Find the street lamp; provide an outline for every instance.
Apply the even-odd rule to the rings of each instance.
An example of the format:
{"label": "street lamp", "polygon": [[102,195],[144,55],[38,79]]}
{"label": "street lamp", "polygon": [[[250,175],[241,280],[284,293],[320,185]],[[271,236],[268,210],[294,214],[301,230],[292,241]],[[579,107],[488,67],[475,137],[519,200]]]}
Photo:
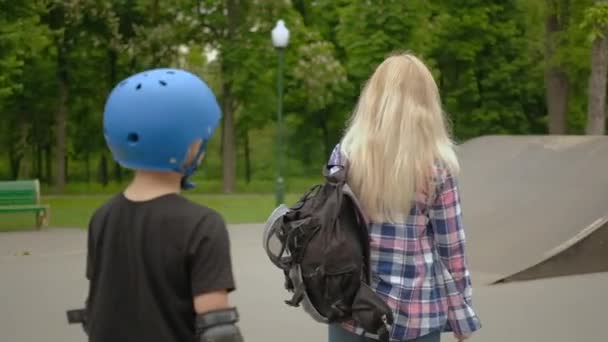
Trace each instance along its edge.
{"label": "street lamp", "polygon": [[272,31],[272,42],[278,53],[278,74],[277,78],[278,98],[277,123],[277,168],[276,191],[276,200],[277,206],[284,203],[284,180],[282,176],[283,158],[283,117],[282,113],[283,79],[283,71],[284,51],[289,42],[289,32],[283,20],[279,20]]}

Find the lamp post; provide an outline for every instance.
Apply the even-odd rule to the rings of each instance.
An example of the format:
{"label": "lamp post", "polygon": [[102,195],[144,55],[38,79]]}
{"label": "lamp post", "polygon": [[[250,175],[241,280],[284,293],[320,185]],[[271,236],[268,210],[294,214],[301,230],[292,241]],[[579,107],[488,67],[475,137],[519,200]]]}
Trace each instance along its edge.
{"label": "lamp post", "polygon": [[272,42],[278,53],[278,65],[277,88],[278,92],[277,125],[277,168],[276,191],[276,200],[277,206],[284,203],[284,180],[282,175],[283,161],[283,149],[284,145],[282,104],[283,88],[283,73],[284,51],[289,42],[289,30],[287,29],[283,20],[279,20],[272,31]]}

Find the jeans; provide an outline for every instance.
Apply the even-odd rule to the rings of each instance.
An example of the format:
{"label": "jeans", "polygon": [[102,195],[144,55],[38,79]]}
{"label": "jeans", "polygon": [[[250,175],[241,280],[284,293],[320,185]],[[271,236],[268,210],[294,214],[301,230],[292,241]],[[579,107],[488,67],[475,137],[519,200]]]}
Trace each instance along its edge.
{"label": "jeans", "polygon": [[[344,329],[338,325],[329,325],[329,342],[378,342],[375,340],[362,336],[357,335],[350,332]],[[413,340],[408,340],[408,342],[440,342],[441,332],[434,332],[427,335],[417,338]]]}

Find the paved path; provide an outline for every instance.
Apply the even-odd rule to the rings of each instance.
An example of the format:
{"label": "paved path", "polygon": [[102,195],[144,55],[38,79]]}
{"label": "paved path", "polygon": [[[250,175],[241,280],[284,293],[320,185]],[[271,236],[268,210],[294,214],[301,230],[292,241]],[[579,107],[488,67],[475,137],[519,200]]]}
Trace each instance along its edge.
{"label": "paved path", "polygon": [[[80,328],[65,324],[65,309],[81,307],[87,291],[87,282],[84,277],[86,236],[84,231],[73,229],[54,229],[41,232],[7,233],[0,236],[0,342],[31,342],[35,341],[62,342],[85,341]],[[282,289],[282,275],[267,261],[261,246],[261,226],[241,226],[231,229],[231,236],[235,271],[238,290],[231,299],[238,305],[242,318],[241,327],[248,341],[285,341],[298,342],[323,340],[325,328],[311,321],[301,310],[289,308],[282,301],[287,298],[287,292]]]}
{"label": "paved path", "polygon": [[[80,328],[66,325],[64,310],[81,306],[86,293],[86,282],[84,278],[85,231],[72,229],[54,229],[41,232],[15,233],[0,234],[0,342],[76,342],[85,340]],[[591,275],[477,288],[473,299],[485,326],[472,342],[536,342],[607,341],[604,329],[608,296],[604,293],[608,286],[608,274]],[[325,327],[315,323],[300,310],[291,308],[282,302],[288,297],[282,286],[282,275],[267,260],[261,246],[261,225],[244,225],[230,228],[238,290],[232,298],[242,314],[241,327],[248,342],[299,342],[326,341]],[[446,336],[445,341],[452,341],[451,336]]]}

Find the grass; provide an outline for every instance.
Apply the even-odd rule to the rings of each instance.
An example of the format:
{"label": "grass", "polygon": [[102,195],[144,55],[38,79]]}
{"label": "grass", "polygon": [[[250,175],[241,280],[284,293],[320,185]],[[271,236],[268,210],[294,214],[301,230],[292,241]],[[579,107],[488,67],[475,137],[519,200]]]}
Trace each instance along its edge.
{"label": "grass", "polygon": [[[250,223],[263,223],[275,207],[275,199],[273,194],[245,194],[223,195],[207,195],[194,194],[186,196],[196,202],[207,206],[220,212],[229,224]],[[103,203],[112,196],[111,195],[72,195],[43,197],[41,202],[51,206],[49,227],[86,228],[91,214]],[[0,231],[14,231],[35,228],[35,221],[33,213],[8,214],[2,213],[0,220]],[[301,194],[287,195],[286,200],[288,204],[295,203]]]}

